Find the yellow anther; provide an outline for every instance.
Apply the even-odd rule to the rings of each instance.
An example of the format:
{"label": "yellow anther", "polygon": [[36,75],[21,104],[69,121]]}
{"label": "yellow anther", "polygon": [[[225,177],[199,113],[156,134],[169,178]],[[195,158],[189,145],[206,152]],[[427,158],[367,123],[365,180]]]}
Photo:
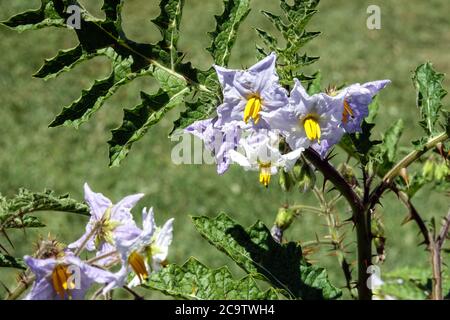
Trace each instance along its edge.
{"label": "yellow anther", "polygon": [[261,98],[258,96],[251,96],[247,101],[247,103],[244,110],[244,115],[243,119],[245,123],[248,123],[248,121],[251,117],[253,119],[255,124],[259,123],[260,117],[259,113],[261,110],[262,105]]}
{"label": "yellow anther", "polygon": [[71,298],[69,291],[75,289],[75,285],[74,280],[70,281],[71,274],[69,273],[67,265],[58,264],[54,269],[51,274],[52,284],[55,291],[60,297],[62,299],[64,299],[67,293],[69,298]]}
{"label": "yellow anther", "polygon": [[260,166],[260,173],[259,177],[260,183],[264,185],[267,188],[270,182],[271,176],[271,164],[269,163],[261,163]]}
{"label": "yellow anther", "polygon": [[342,116],[342,121],[345,125],[348,121],[349,117],[353,117],[354,115],[352,108],[350,106],[346,100],[344,100],[344,108]]}
{"label": "yellow anther", "polygon": [[138,276],[141,282],[146,279],[148,278],[148,273],[147,269],[145,265],[144,259],[138,252],[134,251],[130,255],[128,259],[128,262],[137,276]]}
{"label": "yellow anther", "polygon": [[318,121],[316,117],[312,116],[308,116],[303,120],[303,124],[306,135],[309,140],[314,141],[312,140],[317,140],[320,142],[321,133],[321,129]]}

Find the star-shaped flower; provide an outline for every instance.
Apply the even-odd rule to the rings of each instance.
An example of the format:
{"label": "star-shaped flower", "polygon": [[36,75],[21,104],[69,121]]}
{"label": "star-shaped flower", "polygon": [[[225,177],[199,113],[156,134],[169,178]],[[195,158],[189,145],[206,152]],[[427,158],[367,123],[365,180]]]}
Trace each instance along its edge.
{"label": "star-shaped flower", "polygon": [[253,66],[246,70],[232,70],[217,66],[215,68],[221,85],[223,90],[223,104],[219,106],[217,110],[219,117],[217,123],[219,127],[232,122],[237,122],[243,125],[246,124],[256,129],[269,127],[261,111],[269,112],[288,105],[288,98],[286,90],[279,83],[279,78],[276,72],[276,55],[273,53]]}

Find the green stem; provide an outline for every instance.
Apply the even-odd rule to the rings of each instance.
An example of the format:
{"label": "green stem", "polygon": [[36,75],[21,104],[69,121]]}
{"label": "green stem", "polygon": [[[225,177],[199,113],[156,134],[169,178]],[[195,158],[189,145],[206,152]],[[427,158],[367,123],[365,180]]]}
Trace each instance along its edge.
{"label": "green stem", "polygon": [[383,182],[388,184],[397,176],[398,176],[402,168],[406,168],[415,161],[428,151],[434,148],[438,144],[445,141],[449,138],[447,133],[444,132],[435,137],[430,139],[421,150],[415,150],[411,152],[395,165],[383,178]]}
{"label": "green stem", "polygon": [[20,282],[15,289],[14,289],[6,296],[6,300],[15,300],[19,298],[22,294],[22,293],[26,291],[33,282],[35,279],[35,277],[32,273],[31,275],[28,269],[24,274],[22,280],[21,278]]}
{"label": "green stem", "polygon": [[305,205],[293,205],[288,207],[289,209],[300,212],[303,211],[309,211],[313,213],[315,213],[322,214],[323,212],[324,211],[316,207]]}

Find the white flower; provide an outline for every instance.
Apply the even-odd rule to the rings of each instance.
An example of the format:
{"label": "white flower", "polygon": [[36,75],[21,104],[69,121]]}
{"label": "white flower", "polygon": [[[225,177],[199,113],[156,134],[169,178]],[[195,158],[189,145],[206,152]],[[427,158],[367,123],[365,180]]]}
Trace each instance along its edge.
{"label": "white flower", "polygon": [[230,151],[230,157],[232,161],[240,165],[246,170],[260,171],[259,179],[261,183],[267,188],[270,182],[271,175],[276,174],[279,168],[282,168],[286,171],[290,171],[305,148],[299,148],[293,151],[283,155],[279,150],[279,135],[272,131],[267,131],[262,129],[257,133],[255,133],[246,138],[240,140],[240,145],[244,150],[245,155],[233,150]]}

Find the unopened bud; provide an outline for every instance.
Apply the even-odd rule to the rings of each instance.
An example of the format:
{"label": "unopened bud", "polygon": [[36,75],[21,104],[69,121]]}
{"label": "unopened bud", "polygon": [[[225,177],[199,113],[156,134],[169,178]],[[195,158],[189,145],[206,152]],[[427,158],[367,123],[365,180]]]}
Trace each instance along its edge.
{"label": "unopened bud", "polygon": [[283,231],[287,229],[292,223],[295,217],[296,216],[294,211],[289,209],[290,208],[282,208],[284,207],[280,208],[277,214],[275,222],[275,226],[276,226]]}
{"label": "unopened bud", "polygon": [[310,165],[306,163],[304,163],[301,167],[299,174],[297,178],[298,187],[301,192],[305,192],[311,190],[314,186],[316,182],[316,177],[314,171]]}

